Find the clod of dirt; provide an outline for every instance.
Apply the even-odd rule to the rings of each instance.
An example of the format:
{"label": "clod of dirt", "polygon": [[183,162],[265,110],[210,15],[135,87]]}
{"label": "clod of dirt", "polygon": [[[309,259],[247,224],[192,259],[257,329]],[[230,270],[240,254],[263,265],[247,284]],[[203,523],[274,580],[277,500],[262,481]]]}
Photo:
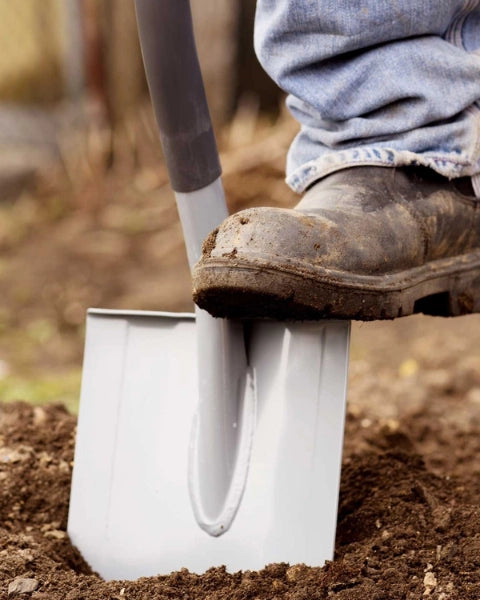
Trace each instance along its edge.
{"label": "clod of dirt", "polygon": [[25,594],[30,593],[36,590],[39,585],[39,581],[35,579],[31,578],[17,578],[9,584],[8,589],[8,594],[9,596]]}
{"label": "clod of dirt", "polygon": [[211,232],[204,241],[202,247],[202,251],[204,256],[210,257],[213,250],[215,248],[216,240],[218,233],[218,228],[217,228]]}

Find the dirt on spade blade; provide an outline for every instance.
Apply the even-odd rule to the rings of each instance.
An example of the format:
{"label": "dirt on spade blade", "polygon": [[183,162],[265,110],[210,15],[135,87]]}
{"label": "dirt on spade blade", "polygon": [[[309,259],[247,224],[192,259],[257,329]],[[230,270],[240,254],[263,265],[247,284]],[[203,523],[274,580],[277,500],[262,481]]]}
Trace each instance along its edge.
{"label": "dirt on spade blade", "polygon": [[[335,559],[322,567],[280,564],[270,565],[260,572],[228,573],[219,565],[199,576],[185,571],[131,581],[104,581],[88,567],[68,540],[66,527],[76,419],[59,406],[34,407],[24,404],[0,404],[0,599],[27,598],[49,600],[148,599],[243,600],[251,599],[300,600],[398,600],[402,599],[477,600],[480,596],[480,358],[468,352],[439,351],[438,339],[432,334],[414,356],[393,367],[377,362],[375,368],[359,356],[352,359]],[[418,321],[404,320],[408,327],[418,329]],[[467,329],[478,322],[467,322]]]}

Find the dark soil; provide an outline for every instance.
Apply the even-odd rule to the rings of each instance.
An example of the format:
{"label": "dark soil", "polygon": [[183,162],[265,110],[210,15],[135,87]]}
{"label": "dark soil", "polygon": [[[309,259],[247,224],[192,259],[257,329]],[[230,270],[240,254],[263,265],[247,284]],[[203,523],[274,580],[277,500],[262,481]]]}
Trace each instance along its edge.
{"label": "dark soil", "polygon": [[[353,359],[335,559],[322,567],[280,564],[267,566],[263,571],[228,574],[220,565],[201,575],[181,572],[133,581],[105,582],[88,568],[65,534],[76,419],[59,406],[35,407],[20,403],[0,405],[0,600],[15,597],[14,588],[35,590],[22,593],[19,597],[50,600],[170,598],[246,600],[250,598],[309,600],[332,598],[338,600],[395,600],[399,599],[466,600],[480,598],[480,476],[480,362],[477,356],[435,350],[438,341],[432,333],[415,352],[415,357],[403,362],[396,371],[377,360],[375,370],[362,359]],[[423,322],[404,320],[407,331]]]}

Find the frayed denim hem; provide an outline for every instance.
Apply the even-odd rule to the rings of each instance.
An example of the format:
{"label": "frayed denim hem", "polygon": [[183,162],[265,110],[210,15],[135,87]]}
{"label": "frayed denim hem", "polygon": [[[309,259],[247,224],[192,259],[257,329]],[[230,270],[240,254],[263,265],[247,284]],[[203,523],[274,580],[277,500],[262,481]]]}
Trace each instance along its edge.
{"label": "frayed denim hem", "polygon": [[329,153],[304,164],[292,172],[286,179],[286,183],[297,193],[302,193],[316,181],[334,172],[348,168],[362,166],[392,167],[419,166],[429,167],[438,173],[450,179],[458,177],[476,175],[480,170],[480,164],[473,164],[466,156],[463,160],[461,155],[429,153],[418,154],[410,151],[385,148],[359,148]]}

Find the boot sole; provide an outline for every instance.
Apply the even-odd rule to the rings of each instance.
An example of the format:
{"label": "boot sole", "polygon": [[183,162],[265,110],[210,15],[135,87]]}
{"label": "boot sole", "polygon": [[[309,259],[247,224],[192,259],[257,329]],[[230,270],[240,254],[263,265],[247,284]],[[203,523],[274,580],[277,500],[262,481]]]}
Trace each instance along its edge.
{"label": "boot sole", "polygon": [[232,257],[210,258],[198,264],[195,269],[193,279],[194,289],[193,296],[196,303],[216,317],[245,319],[260,318],[283,320],[316,320],[326,318],[364,320],[392,319],[417,313],[439,316],[456,316],[480,312],[480,250],[464,255],[433,261],[424,266],[386,275],[368,276],[329,270],[293,261],[281,263],[276,260],[257,257],[247,260],[238,260]]}

